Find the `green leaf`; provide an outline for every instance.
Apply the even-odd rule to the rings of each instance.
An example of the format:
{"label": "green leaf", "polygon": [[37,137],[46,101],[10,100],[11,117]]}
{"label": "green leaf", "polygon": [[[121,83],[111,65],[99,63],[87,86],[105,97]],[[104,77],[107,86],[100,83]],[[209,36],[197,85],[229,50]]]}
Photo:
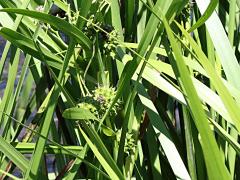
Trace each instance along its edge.
{"label": "green leaf", "polygon": [[[205,24],[210,36],[216,50],[217,55],[218,55],[222,65],[223,70],[226,75],[227,79],[231,84],[237,88],[240,88],[239,78],[240,76],[240,67],[237,59],[232,48],[232,47],[226,34],[226,31],[223,26],[220,19],[217,14],[217,13],[214,12],[211,17],[207,20]],[[201,13],[205,12],[206,6],[206,4],[210,1],[208,0],[196,0],[196,2],[198,6]]]}
{"label": "green leaf", "polygon": [[175,176],[180,178],[181,179],[190,179],[190,177],[186,168],[178,151],[174,143],[170,134],[163,121],[154,105],[149,96],[145,90],[143,85],[139,84],[138,87],[138,95],[142,103],[145,107],[147,113],[154,130],[155,134],[159,141],[163,149],[172,169],[174,172]]}
{"label": "green leaf", "polygon": [[[228,90],[225,86],[220,78],[217,74],[211,63],[208,60],[204,53],[190,35],[186,32],[182,26],[177,23],[178,26],[184,35],[188,40],[198,57],[200,62],[208,74],[211,80],[211,82],[214,86],[219,94],[229,114],[238,130],[240,129],[240,122],[239,118],[240,114],[239,112],[239,108],[236,102],[232,97],[232,96]],[[230,82],[232,81],[230,80],[234,81],[234,77],[229,76]]]}
{"label": "green leaf", "polygon": [[91,42],[85,34],[76,27],[69,23],[64,20],[61,19],[51,15],[44,13],[33,11],[21,9],[7,8],[3,9],[0,9],[0,12],[4,12],[15,13],[25,15],[39,20],[40,21],[50,24],[54,26],[68,35],[75,38],[77,42],[81,43],[81,45],[89,50],[91,50],[92,46],[92,44]]}
{"label": "green leaf", "polygon": [[112,179],[123,179],[123,176],[122,175],[118,173],[119,172],[114,169],[117,167],[113,166],[110,166],[110,164],[99,151],[96,145],[95,144],[97,143],[92,142],[81,128],[79,127],[80,130],[84,138],[87,142],[89,146],[103,167],[110,177]]}
{"label": "green leaf", "polygon": [[[183,58],[183,56],[176,39],[166,19],[161,12],[161,16],[173,51],[174,57],[173,56],[168,45],[164,46],[169,49],[168,50],[169,55],[172,66],[175,67],[174,71],[178,81],[181,87],[185,94],[185,98],[189,107],[191,113],[197,128],[200,134],[205,159],[208,171],[208,175],[210,179],[219,179],[223,178],[228,180],[230,177],[229,173],[224,163],[220,158],[220,152],[217,145],[216,141],[210,128],[207,121],[207,117],[204,111],[200,100],[195,89],[188,70]],[[214,173],[218,171],[220,173]]]}
{"label": "green leaf", "polygon": [[70,108],[65,110],[62,115],[63,115],[63,117],[67,119],[80,120],[90,120],[90,119],[94,120],[98,120],[98,119],[94,114],[90,112],[91,111],[83,108],[75,107],[74,108]]}
{"label": "green leaf", "polygon": [[240,144],[230,135],[217,123],[211,119],[208,120],[213,124],[214,128],[215,131],[225,140],[232,146],[238,155],[240,155]]}
{"label": "green leaf", "polygon": [[28,168],[29,162],[19,151],[18,151],[10,144],[4,140],[4,139],[1,135],[0,137],[0,151],[4,153],[4,155],[5,155],[18,167],[24,172],[22,173],[25,173],[29,167]]}
{"label": "green leaf", "polygon": [[[39,51],[36,48],[33,41],[20,33],[14,31],[8,28],[4,28],[4,27],[0,29],[0,35],[6,39],[7,40],[11,42],[15,45],[17,46],[26,53],[31,55],[36,58],[41,60],[41,56]],[[46,49],[41,47],[41,50],[44,55],[45,59],[48,63],[49,65],[58,69],[61,69],[62,63],[62,59],[50,52]]]}
{"label": "green leaf", "polygon": [[201,17],[188,31],[188,32],[192,32],[193,31],[204,24],[207,20],[212,14],[216,7],[218,3],[218,0],[211,0],[206,10]]}
{"label": "green leaf", "polygon": [[106,136],[115,136],[116,134],[112,129],[108,127],[103,124],[102,125],[101,127],[103,132]]}

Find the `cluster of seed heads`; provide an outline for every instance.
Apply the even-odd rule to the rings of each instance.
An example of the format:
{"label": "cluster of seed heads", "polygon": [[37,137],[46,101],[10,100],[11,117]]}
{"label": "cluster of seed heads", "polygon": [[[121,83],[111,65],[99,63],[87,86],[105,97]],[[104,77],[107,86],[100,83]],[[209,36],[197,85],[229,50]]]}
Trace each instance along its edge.
{"label": "cluster of seed heads", "polygon": [[112,25],[108,24],[104,24],[99,22],[95,22],[94,16],[90,16],[88,20],[87,24],[84,30],[86,35],[91,39],[95,38],[97,33],[98,33],[98,37],[99,43],[103,45],[107,52],[113,50],[111,49],[115,49],[117,44],[116,40],[118,37],[118,33],[114,28]]}
{"label": "cluster of seed heads", "polygon": [[[131,132],[127,132],[126,135],[124,147],[124,153],[129,154],[130,154],[136,150],[136,145],[135,140],[133,136],[133,133]],[[117,140],[119,144],[120,142],[121,134],[121,130],[118,130],[117,134],[116,138],[117,136]]]}
{"label": "cluster of seed heads", "polygon": [[104,49],[105,47],[106,52],[111,52],[116,49],[116,48],[118,44],[117,40],[115,39],[118,39],[118,35],[119,36],[117,31],[116,30],[112,30],[111,33],[110,31],[108,35],[107,33],[107,38],[105,39],[107,39],[104,44]]}
{"label": "cluster of seed heads", "polygon": [[124,148],[124,152],[127,154],[131,153],[130,152],[135,150],[136,146],[135,139],[134,141],[133,134],[128,132],[126,135],[125,145]]}
{"label": "cluster of seed heads", "polygon": [[[116,93],[115,88],[107,87],[102,86],[104,87],[99,87],[92,91],[92,95],[85,97],[81,99],[79,104],[78,105],[79,107],[90,110],[96,117],[101,118],[104,114],[110,107],[110,106],[114,99],[116,95]],[[118,101],[110,111],[110,116],[116,116],[120,108],[120,102]]]}
{"label": "cluster of seed heads", "polygon": [[77,13],[66,13],[66,15],[68,18],[68,20],[71,24],[76,25],[78,18],[79,14],[79,10]]}

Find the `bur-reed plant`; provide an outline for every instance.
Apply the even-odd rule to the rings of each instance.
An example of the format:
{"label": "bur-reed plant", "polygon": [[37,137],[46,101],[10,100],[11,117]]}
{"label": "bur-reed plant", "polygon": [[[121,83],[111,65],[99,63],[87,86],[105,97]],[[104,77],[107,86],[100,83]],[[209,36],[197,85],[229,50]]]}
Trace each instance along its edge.
{"label": "bur-reed plant", "polygon": [[239,38],[239,18],[240,0],[227,1],[207,0],[184,1],[176,0],[61,0],[0,0],[0,36],[6,40],[0,63],[0,75],[3,86],[0,104],[0,179],[156,179],[211,179],[240,179],[240,146],[239,142],[240,120],[240,85],[238,81],[240,74],[238,61],[240,53]]}

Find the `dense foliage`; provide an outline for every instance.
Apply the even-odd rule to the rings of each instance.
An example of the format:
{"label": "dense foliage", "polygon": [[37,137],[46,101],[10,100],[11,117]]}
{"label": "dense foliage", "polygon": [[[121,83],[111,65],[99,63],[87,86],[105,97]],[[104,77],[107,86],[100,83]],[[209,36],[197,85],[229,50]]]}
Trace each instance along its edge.
{"label": "dense foliage", "polygon": [[0,36],[6,40],[0,63],[0,76],[3,87],[0,105],[0,179],[8,178],[17,179],[184,179],[203,180],[240,179],[240,146],[239,142],[240,122],[240,70],[238,62],[240,55],[239,39],[240,35],[240,0],[219,1],[215,0],[198,0],[192,1],[180,0],[47,0],[0,0]]}

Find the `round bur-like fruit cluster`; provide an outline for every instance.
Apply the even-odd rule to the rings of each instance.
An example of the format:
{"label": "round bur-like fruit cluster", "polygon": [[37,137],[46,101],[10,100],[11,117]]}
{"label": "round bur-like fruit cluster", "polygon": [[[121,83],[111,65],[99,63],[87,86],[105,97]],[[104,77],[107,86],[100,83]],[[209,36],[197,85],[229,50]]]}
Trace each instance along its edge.
{"label": "round bur-like fruit cluster", "polygon": [[[95,116],[101,118],[107,110],[108,109],[109,109],[116,95],[116,93],[115,88],[101,86],[97,88],[93,91],[91,96],[83,97],[78,105],[78,107],[87,109],[91,111]],[[118,101],[112,108],[109,115],[112,117],[117,115],[117,113],[120,108],[120,102]]]}
{"label": "round bur-like fruit cluster", "polygon": [[[113,101],[116,95],[116,93],[115,88],[107,87],[101,86],[103,87],[98,87],[98,88],[94,90],[93,96],[94,100],[96,100],[100,105],[100,113],[105,113],[107,109],[109,109],[111,104]],[[115,116],[116,115],[119,108],[119,102],[117,102],[111,110],[110,113],[111,116]]]}

